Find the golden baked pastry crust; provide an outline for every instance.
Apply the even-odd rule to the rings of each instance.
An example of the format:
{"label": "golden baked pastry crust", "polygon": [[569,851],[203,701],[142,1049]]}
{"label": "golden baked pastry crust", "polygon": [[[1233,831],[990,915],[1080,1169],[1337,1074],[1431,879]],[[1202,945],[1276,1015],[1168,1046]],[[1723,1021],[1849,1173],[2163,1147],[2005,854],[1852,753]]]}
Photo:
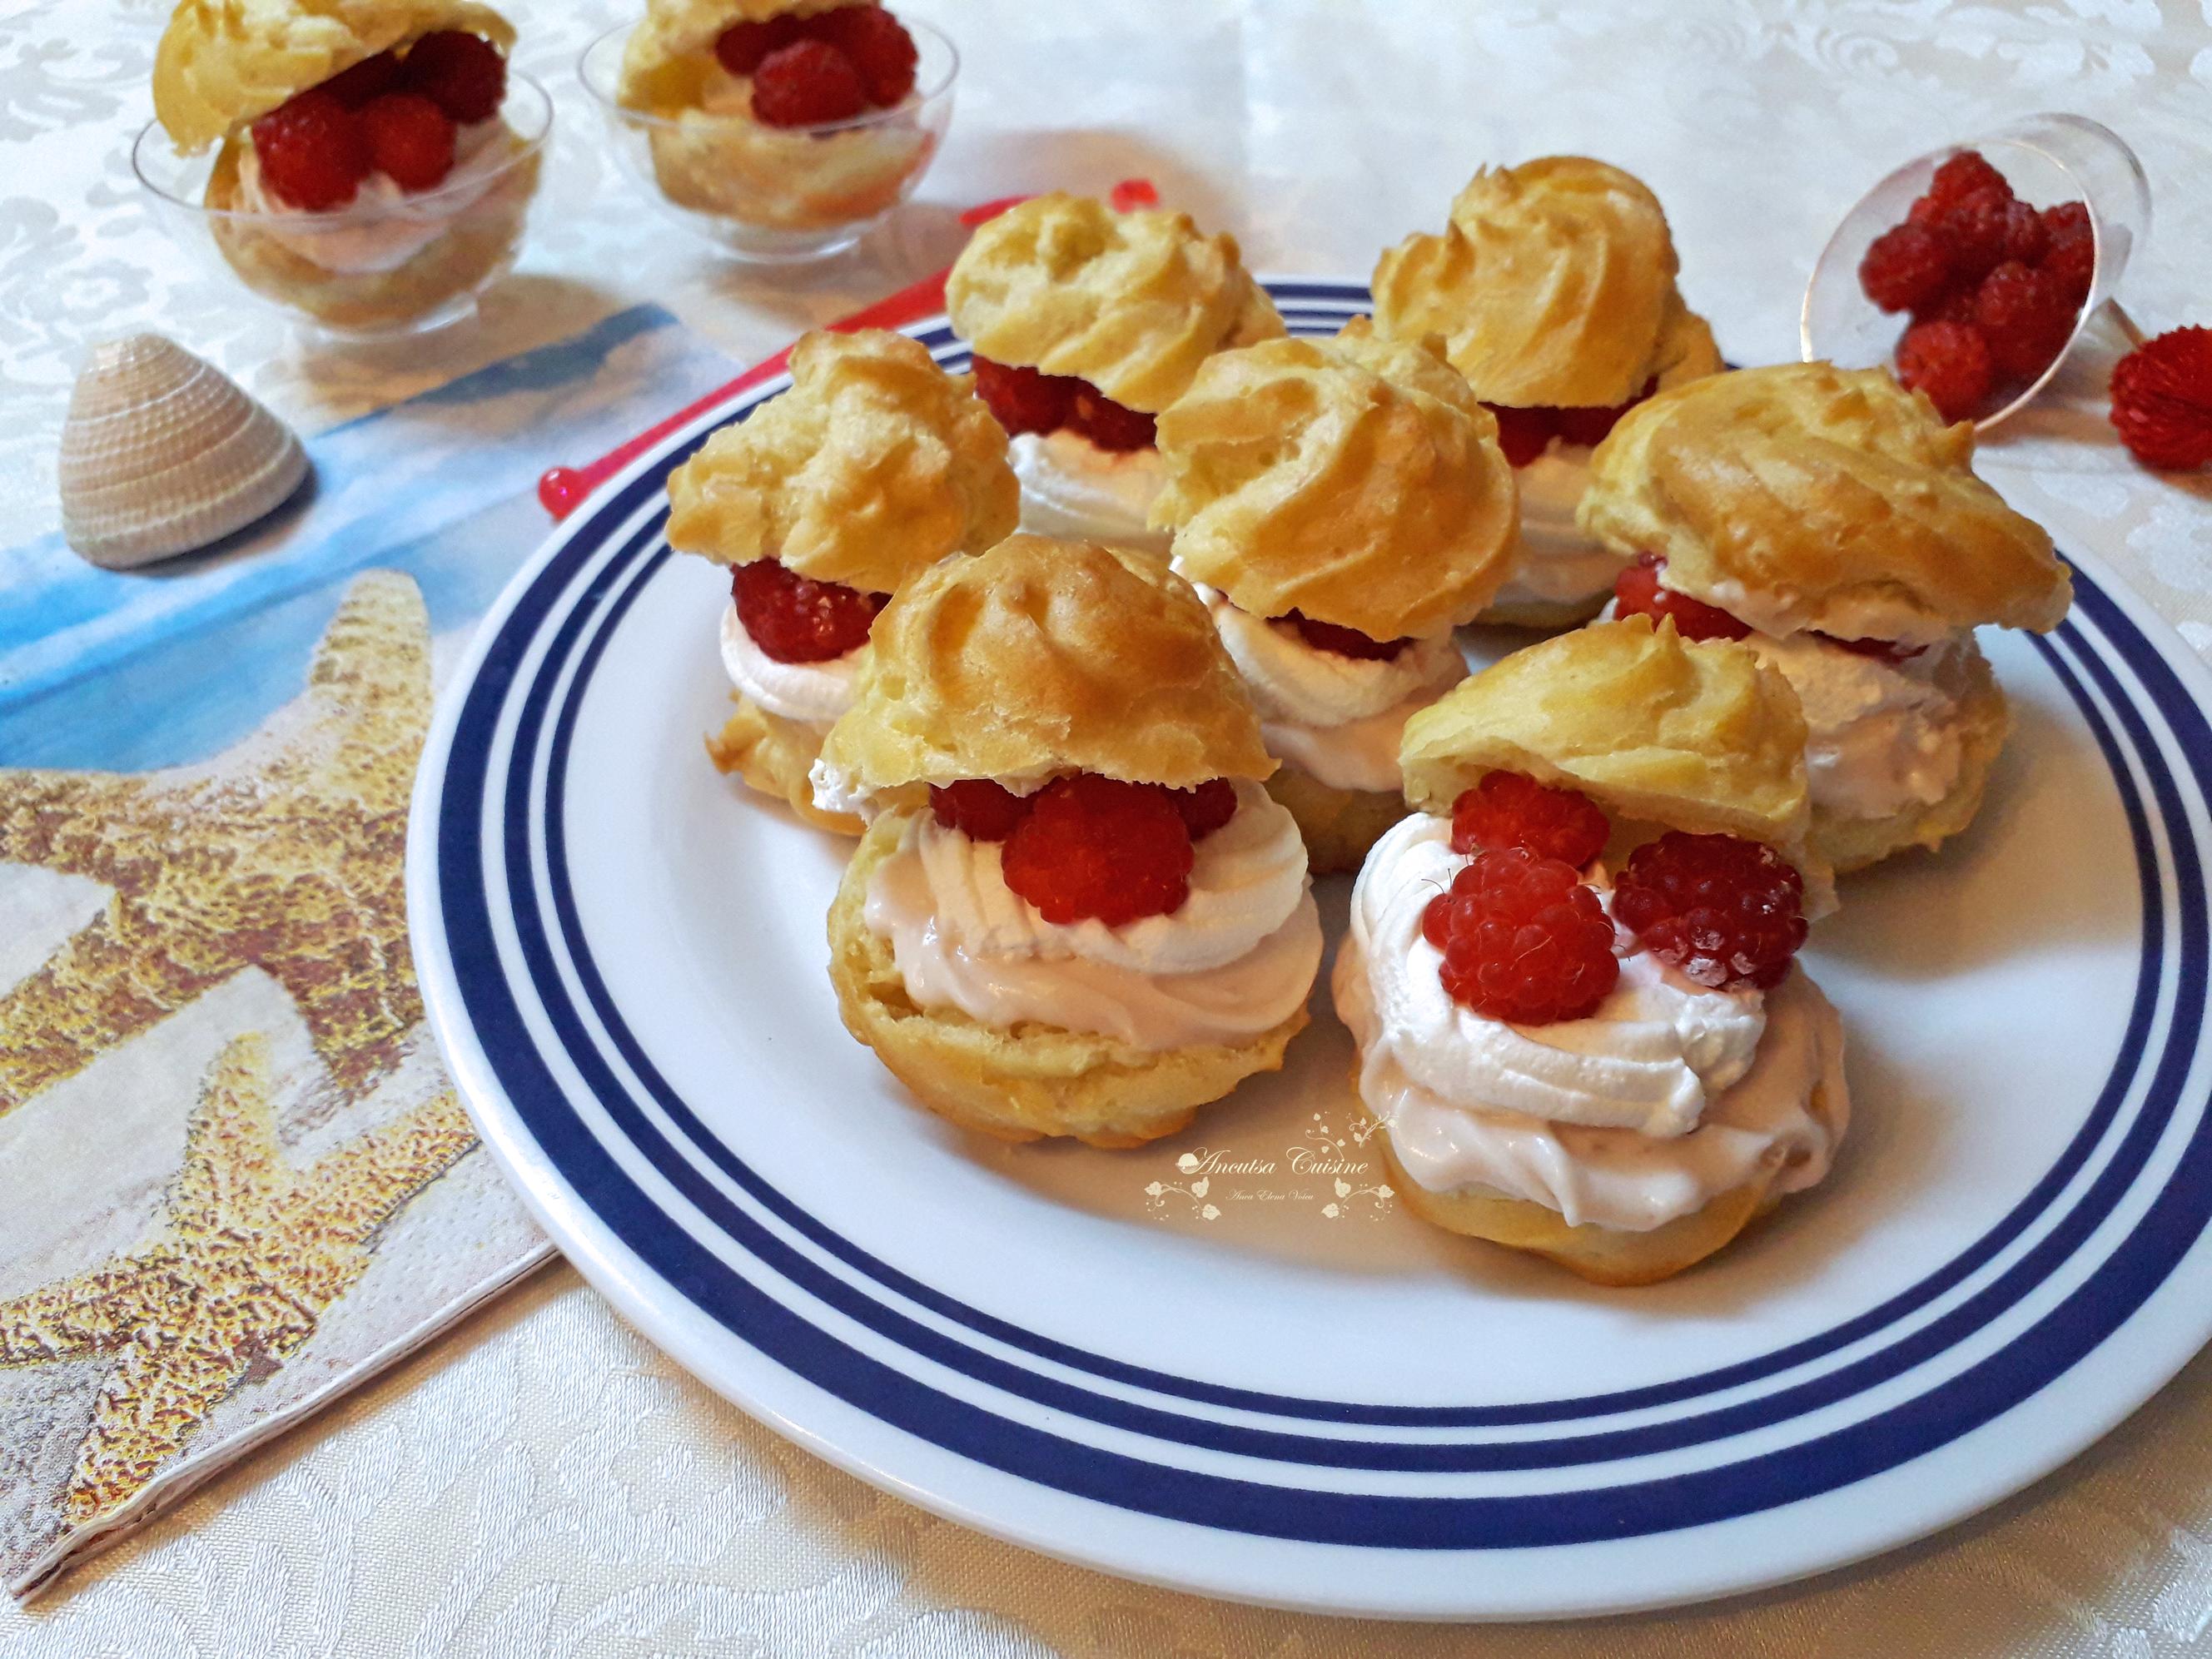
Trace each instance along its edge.
{"label": "golden baked pastry crust", "polygon": [[1512,567],[1516,510],[1512,471],[1498,443],[1496,422],[1449,367],[1416,343],[1377,341],[1364,327],[1335,341],[1284,338],[1218,354],[1203,363],[1188,390],[1159,416],[1157,432],[1166,481],[1152,509],[1154,526],[1170,527],[1180,567],[1255,616],[1280,617],[1291,610],[1381,639],[1437,634],[1476,615],[1504,584]]}
{"label": "golden baked pastry crust", "polygon": [[922,1011],[908,1000],[889,940],[867,927],[864,914],[868,879],[899,845],[908,816],[896,811],[881,816],[868,828],[842,879],[828,917],[831,977],[844,1023],[929,1108],[957,1124],[1013,1142],[1066,1134],[1102,1148],[1130,1148],[1187,1127],[1201,1104],[1222,1097],[1249,1075],[1279,1069],[1287,1043],[1309,1021],[1304,1006],[1272,1030],[1238,1046],[1202,1045],[1159,1051],[1140,1049],[1109,1038],[1026,1022],[1005,1030],[983,1025],[957,1010]]}
{"label": "golden baked pastry crust", "polygon": [[1513,406],[1615,406],[1635,398],[1655,376],[1678,380],[1720,368],[1709,328],[1685,308],[1674,284],[1679,264],[1662,207],[1650,190],[1626,171],[1583,157],[1556,156],[1477,173],[1455,199],[1442,234],[1416,234],[1382,255],[1371,279],[1378,323],[1392,335],[1443,337],[1449,358],[1484,401]]}
{"label": "golden baked pastry crust", "polygon": [[982,356],[998,362],[1082,378],[1124,406],[1156,415],[1183,393],[1206,358],[1219,349],[1282,335],[1284,327],[1269,299],[1243,268],[1236,240],[1226,234],[1203,236],[1188,215],[1155,210],[1119,214],[1095,199],[1054,191],[1022,204],[979,226],[952,268],[945,290],[952,326]]}
{"label": "golden baked pastry crust", "polygon": [[382,51],[434,31],[456,30],[481,35],[504,51],[514,44],[514,29],[492,8],[468,0],[179,0],[157,46],[152,79],[155,113],[180,154],[194,154],[276,107],[292,96]]}
{"label": "golden baked pastry crust", "polygon": [[919,572],[953,552],[981,552],[1013,531],[1019,512],[1019,486],[1006,459],[1006,437],[966,377],[948,376],[918,343],[902,335],[873,329],[853,333],[809,332],[792,349],[792,388],[717,433],[669,479],[671,545],[729,566],[773,557],[799,574],[875,592],[894,592]]}
{"label": "golden baked pastry crust", "polygon": [[827,832],[857,836],[866,828],[859,817],[821,810],[814,803],[809,773],[820,751],[821,733],[813,726],[779,716],[739,692],[732,695],[734,710],[722,727],[705,738],[707,752],[717,769],[726,775],[735,772],[753,789],[785,802],[803,822]]}
{"label": "golden baked pastry crust", "polygon": [[1974,433],[1971,424],[1946,425],[1923,394],[1905,392],[1884,369],[1846,370],[1816,362],[1730,372],[1659,394],[1630,410],[1595,452],[1578,524],[1614,550],[1663,556],[1668,587],[1738,611],[1769,634],[1811,629],[1864,638],[1881,618],[1882,636],[1928,643],[1984,623],[2049,631],[2070,605],[2070,579],[2044,529],[2013,510],[1971,471]]}
{"label": "golden baked pastry crust", "polygon": [[1325,784],[1294,764],[1285,763],[1265,782],[1269,794],[1293,815],[1306,846],[1310,872],[1316,876],[1356,872],[1380,836],[1405,817],[1405,804],[1396,793],[1344,790]]}
{"label": "golden baked pastry crust", "polygon": [[823,763],[860,788],[878,793],[969,778],[1029,778],[1079,770],[1185,788],[1217,776],[1263,780],[1273,770],[1249,696],[1203,605],[1188,583],[1143,553],[1017,533],[981,556],[939,563],[913,580],[878,617],[852,709],[834,726],[823,747]]}
{"label": "golden baked pastry crust", "polygon": [[1600,623],[1527,647],[1462,682],[1408,721],[1400,750],[1407,801],[1439,815],[1490,770],[1506,769],[1586,793],[1614,818],[1697,833],[1726,833],[1772,845],[1806,876],[1808,895],[1825,891],[1828,872],[1808,847],[1810,812],[1804,757],[1808,731],[1796,696],[1783,675],[1735,641],[1684,641],[1669,621],[1655,630],[1646,617]]}

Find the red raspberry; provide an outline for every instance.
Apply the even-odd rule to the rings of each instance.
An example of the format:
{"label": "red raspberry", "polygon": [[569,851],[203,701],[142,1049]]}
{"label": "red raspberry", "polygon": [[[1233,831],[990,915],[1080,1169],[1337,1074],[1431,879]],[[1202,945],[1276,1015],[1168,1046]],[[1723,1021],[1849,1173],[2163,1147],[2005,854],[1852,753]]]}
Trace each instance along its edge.
{"label": "red raspberry", "polygon": [[2008,192],[1987,188],[1968,195],[1948,207],[1936,229],[1949,248],[1954,277],[1960,282],[1976,282],[2005,258],[2011,225],[2013,200]]}
{"label": "red raspberry", "polygon": [[1615,587],[1616,614],[1620,617],[1644,615],[1651,617],[1655,624],[1662,617],[1671,617],[1683,639],[1698,641],[1747,639],[1753,629],[1725,611],[1663,587],[1658,578],[1665,562],[1656,555],[1646,553],[1617,578]]}
{"label": "red raspberry", "polygon": [[1602,407],[1572,406],[1560,407],[1550,410],[1556,431],[1567,443],[1592,447],[1603,441],[1621,417],[1639,403],[1651,397],[1657,388],[1655,376],[1632,398],[1620,405]]}
{"label": "red raspberry", "polygon": [[726,29],[714,41],[714,51],[722,67],[734,76],[750,76],[768,55],[806,36],[805,21],[793,14],[783,14],[765,20],[737,23]]}
{"label": "red raspberry", "polygon": [[2067,305],[2057,283],[2025,264],[2009,260],[1996,266],[1981,283],[1976,293],[1975,319],[1997,370],[2018,380],[2030,380],[2041,373],[2065,346],[2075,322],[2075,307]]}
{"label": "red raspberry", "polygon": [[349,109],[358,110],[374,98],[394,88],[402,70],[396,54],[388,50],[361,61],[323,82],[320,89],[331,94]]}
{"label": "red raspberry", "polygon": [[1054,924],[1095,918],[1114,927],[1151,915],[1171,913],[1184,902],[1194,860],[1190,834],[1179,811],[1158,787],[1083,774],[1058,779],[1031,798],[1031,806],[1005,843],[1001,862],[1006,884]]}
{"label": "red raspberry", "polygon": [[1811,636],[1850,653],[1897,665],[1923,654],[1927,647],[1905,645],[1900,641],[1869,638],[1843,638],[1814,630]]}
{"label": "red raspberry", "polygon": [[1994,366],[1989,346],[1978,328],[1964,322],[1933,321],[1916,323],[1906,330],[1896,351],[1897,378],[1905,387],[1925,392],[1946,421],[1970,420],[1988,396],[1994,381]]}
{"label": "red raspberry", "polygon": [[909,33],[891,14],[875,4],[848,5],[810,18],[809,33],[842,51],[859,72],[870,102],[878,107],[891,107],[903,101],[914,88],[919,52]]}
{"label": "red raspberry", "polygon": [[820,662],[839,657],[866,642],[872,621],[889,599],[889,595],[863,592],[837,584],[813,580],[794,574],[776,561],[764,558],[735,567],[732,576],[732,596],[745,631],[767,656],[780,662]]}
{"label": "red raspberry", "polygon": [[2173,330],[2145,343],[2121,360],[2112,374],[2112,422],[2131,453],[2147,465],[2166,470],[2191,470],[2212,463],[2212,328],[2190,326]]}
{"label": "red raspberry", "polygon": [[434,102],[420,94],[402,93],[380,95],[362,108],[359,118],[377,168],[409,191],[433,189],[446,179],[454,163],[456,125]]}
{"label": "red raspberry", "polygon": [[963,832],[975,841],[1004,842],[1029,811],[1030,798],[1016,795],[992,779],[962,780],[945,786],[932,786],[929,793],[933,816],[942,827]]}
{"label": "red raspberry", "polygon": [[865,84],[852,61],[835,47],[821,40],[804,39],[774,51],[760,63],[753,76],[751,102],[753,115],[763,125],[784,128],[812,126],[847,120],[865,112],[868,105]]}
{"label": "red raspberry", "polygon": [[1048,433],[1066,424],[1076,386],[1081,383],[1072,377],[1048,375],[1035,368],[1002,364],[977,355],[973,360],[975,391],[1008,434]]}
{"label": "red raspberry", "polygon": [[1698,984],[1720,989],[1771,988],[1781,981],[1807,935],[1801,875],[1770,847],[1730,836],[1671,831],[1635,850],[1615,883],[1613,913],[1654,955]]}
{"label": "red raspberry", "polygon": [[2093,285],[2096,255],[2094,238],[2085,204],[2069,201],[2044,210],[2041,217],[2048,244],[2039,268],[2056,283],[2067,302],[2076,310],[2087,301]]}
{"label": "red raspberry", "polygon": [[1485,405],[1498,419],[1499,442],[1510,464],[1516,468],[1526,466],[1542,455],[1556,429],[1553,410],[1543,407],[1518,407],[1488,404]]}
{"label": "red raspberry", "polygon": [[1615,934],[1595,890],[1582,883],[1574,866],[1518,848],[1482,851],[1455,878],[1449,890],[1431,901],[1423,915],[1423,935],[1444,956],[1438,974],[1449,996],[1480,1014],[1517,1024],[1532,1025],[1586,1018],[1601,1005],[1618,981]]}
{"label": "red raspberry", "polygon": [[1963,287],[1952,289],[1938,297],[1931,305],[1913,313],[1911,320],[1915,323],[1942,321],[1971,325],[1974,323],[1977,289],[1972,283]]}
{"label": "red raspberry", "polygon": [[1392,661],[1415,641],[1409,636],[1381,641],[1352,629],[1312,619],[1295,608],[1277,620],[1293,628],[1306,643],[1315,648],[1357,660]]}
{"label": "red raspberry", "polygon": [[1231,822],[1239,807],[1233,782],[1225,778],[1215,778],[1189,789],[1165,789],[1165,793],[1180,814],[1194,842],[1199,842]]}
{"label": "red raspberry", "polygon": [[357,118],[328,91],[311,88],[252,124],[252,138],[262,175],[271,193],[289,206],[312,211],[330,210],[349,203],[374,166],[369,143]]}
{"label": "red raspberry", "polygon": [[1079,379],[1066,423],[1101,450],[1122,453],[1156,447],[1155,416],[1123,406]]}
{"label": "red raspberry", "polygon": [[2044,258],[2049,245],[2049,234],[2037,210],[2024,202],[2014,200],[2007,206],[2004,258],[2034,266]]}
{"label": "red raspberry", "polygon": [[431,99],[457,124],[467,125],[491,118],[506,97],[507,63],[496,48],[478,36],[461,31],[441,31],[424,35],[411,46],[402,66],[405,88]]}
{"label": "red raspberry", "polygon": [[1451,847],[1462,854],[1517,846],[1582,870],[1599,856],[1609,838],[1610,826],[1602,811],[1581,793],[1569,788],[1544,786],[1522,775],[1500,770],[1487,773],[1475,787],[1461,793],[1454,803]]}
{"label": "red raspberry", "polygon": [[1887,312],[1916,311],[1940,299],[1951,280],[1951,258],[1947,242],[1935,231],[1908,222],[1881,234],[1870,246],[1858,269],[1863,292],[1881,309]]}
{"label": "red raspberry", "polygon": [[1937,167],[1923,198],[1946,209],[1982,191],[1996,191],[2009,199],[2013,191],[2003,174],[1978,152],[1968,149],[1953,155]]}

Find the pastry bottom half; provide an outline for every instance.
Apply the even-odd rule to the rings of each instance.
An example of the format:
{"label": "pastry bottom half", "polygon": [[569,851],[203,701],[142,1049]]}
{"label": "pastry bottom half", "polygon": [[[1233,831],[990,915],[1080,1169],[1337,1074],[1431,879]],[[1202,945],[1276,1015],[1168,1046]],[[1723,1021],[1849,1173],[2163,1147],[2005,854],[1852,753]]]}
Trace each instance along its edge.
{"label": "pastry bottom half", "polygon": [[1969,827],[1980,809],[1990,770],[2010,731],[2007,702],[1985,658],[1976,647],[1966,660],[1960,703],[1961,726],[1961,760],[1957,781],[1942,799],[1881,818],[1849,817],[1816,805],[1813,814],[1810,844],[1840,874],[1867,867],[1914,846],[1931,849]]}
{"label": "pastry bottom half", "polygon": [[654,177],[669,201],[686,210],[732,219],[744,224],[790,231],[826,230],[872,219],[897,204],[911,179],[927,165],[936,145],[933,135],[912,121],[882,122],[826,134],[770,128],[744,117],[687,110],[670,124],[656,125],[646,133]]}
{"label": "pastry bottom half", "polygon": [[1400,793],[1344,790],[1326,784],[1287,761],[1264,784],[1271,796],[1292,814],[1307,848],[1310,870],[1316,876],[1358,872],[1372,846],[1387,830],[1407,816],[1408,810]]}
{"label": "pastry bottom half", "polygon": [[732,693],[735,709],[720,730],[705,738],[706,750],[717,769],[726,775],[736,773],[752,788],[785,802],[802,820],[818,830],[858,836],[865,827],[857,817],[821,811],[814,803],[810,772],[820,753],[823,734],[816,727],[775,714],[740,693]]}
{"label": "pastry bottom half", "polygon": [[879,817],[866,831],[845,874],[828,917],[831,975],[843,1022],[927,1106],[956,1123],[1012,1142],[1065,1134],[1103,1149],[1136,1146],[1186,1127],[1200,1106],[1224,1096],[1246,1077],[1280,1068],[1286,1044],[1309,1021],[1304,1006],[1273,1029],[1239,1046],[1197,1045],[1161,1051],[1139,1048],[1109,1037],[1026,1022],[1005,1030],[988,1026],[956,1010],[922,1011],[908,1000],[889,939],[868,928],[863,912],[870,877],[897,848],[908,813],[896,811]]}
{"label": "pastry bottom half", "polygon": [[1559,631],[1577,627],[1595,617],[1614,596],[1609,588],[1594,594],[1569,600],[1528,599],[1495,602],[1475,618],[1476,625],[1491,625]]}

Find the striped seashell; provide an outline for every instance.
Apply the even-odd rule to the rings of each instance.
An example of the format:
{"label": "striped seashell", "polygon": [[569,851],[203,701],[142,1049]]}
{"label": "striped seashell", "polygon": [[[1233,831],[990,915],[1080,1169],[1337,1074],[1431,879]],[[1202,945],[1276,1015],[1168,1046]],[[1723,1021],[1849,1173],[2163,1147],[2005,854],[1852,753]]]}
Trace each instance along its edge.
{"label": "striped seashell", "polygon": [[76,382],[61,438],[58,471],[64,533],[67,543],[90,563],[125,569],[203,547],[264,516],[294,493],[308,472],[307,457],[292,430],[219,370],[161,336],[148,333],[96,344]]}

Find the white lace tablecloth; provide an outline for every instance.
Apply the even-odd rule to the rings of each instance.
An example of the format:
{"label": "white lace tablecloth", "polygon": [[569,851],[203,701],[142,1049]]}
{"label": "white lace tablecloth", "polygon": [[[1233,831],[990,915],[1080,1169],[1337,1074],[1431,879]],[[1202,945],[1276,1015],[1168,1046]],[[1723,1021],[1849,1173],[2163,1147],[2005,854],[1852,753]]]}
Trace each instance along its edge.
{"label": "white lace tablecloth", "polygon": [[[215,358],[306,429],[316,429],[650,298],[746,359],[944,262],[957,205],[1018,190],[1151,175],[1169,201],[1238,234],[1260,269],[1364,275],[1381,244],[1440,220],[1474,165],[1564,149],[1598,153],[1644,175],[1669,206],[1690,298],[1738,362],[1794,356],[1797,296],[1826,232],[1860,188],[1906,155],[2038,109],[2076,109],[2118,127],[2141,152],[2156,191],[2156,227],[2124,295],[2147,331],[2211,318],[2211,15],[2172,0],[2042,0],[2033,6],[1922,0],[1651,0],[1636,5],[1528,0],[899,0],[945,25],[967,58],[951,143],[915,209],[851,262],[796,277],[718,265],[647,216],[605,157],[572,66],[585,41],[623,15],[611,1],[505,0],[522,33],[518,62],[556,88],[562,125],[521,270],[489,299],[482,326],[397,351],[315,353],[173,255],[138,200],[127,158],[164,9],[157,0],[15,0],[0,29],[0,545],[53,527],[52,453],[69,384],[88,340],[150,325]],[[1496,1632],[1364,1626],[1246,1609],[1128,1585],[985,1540],[875,1492],[781,1443],[678,1372],[559,1267],[308,1427],[259,1455],[27,1612],[0,1605],[0,1652],[43,1655],[620,1654],[1096,1656],[1542,1655],[2154,1656],[2189,1650],[2212,1623],[2212,1360],[2200,1360],[2130,1423],[2071,1468],[1985,1518],[1874,1565],[1751,1601],[1669,1616]],[[1984,470],[2025,508],[2104,554],[2212,655],[2212,520],[2203,480],[2153,479],[2109,441],[2092,364],[2030,431],[1989,449]]]}

